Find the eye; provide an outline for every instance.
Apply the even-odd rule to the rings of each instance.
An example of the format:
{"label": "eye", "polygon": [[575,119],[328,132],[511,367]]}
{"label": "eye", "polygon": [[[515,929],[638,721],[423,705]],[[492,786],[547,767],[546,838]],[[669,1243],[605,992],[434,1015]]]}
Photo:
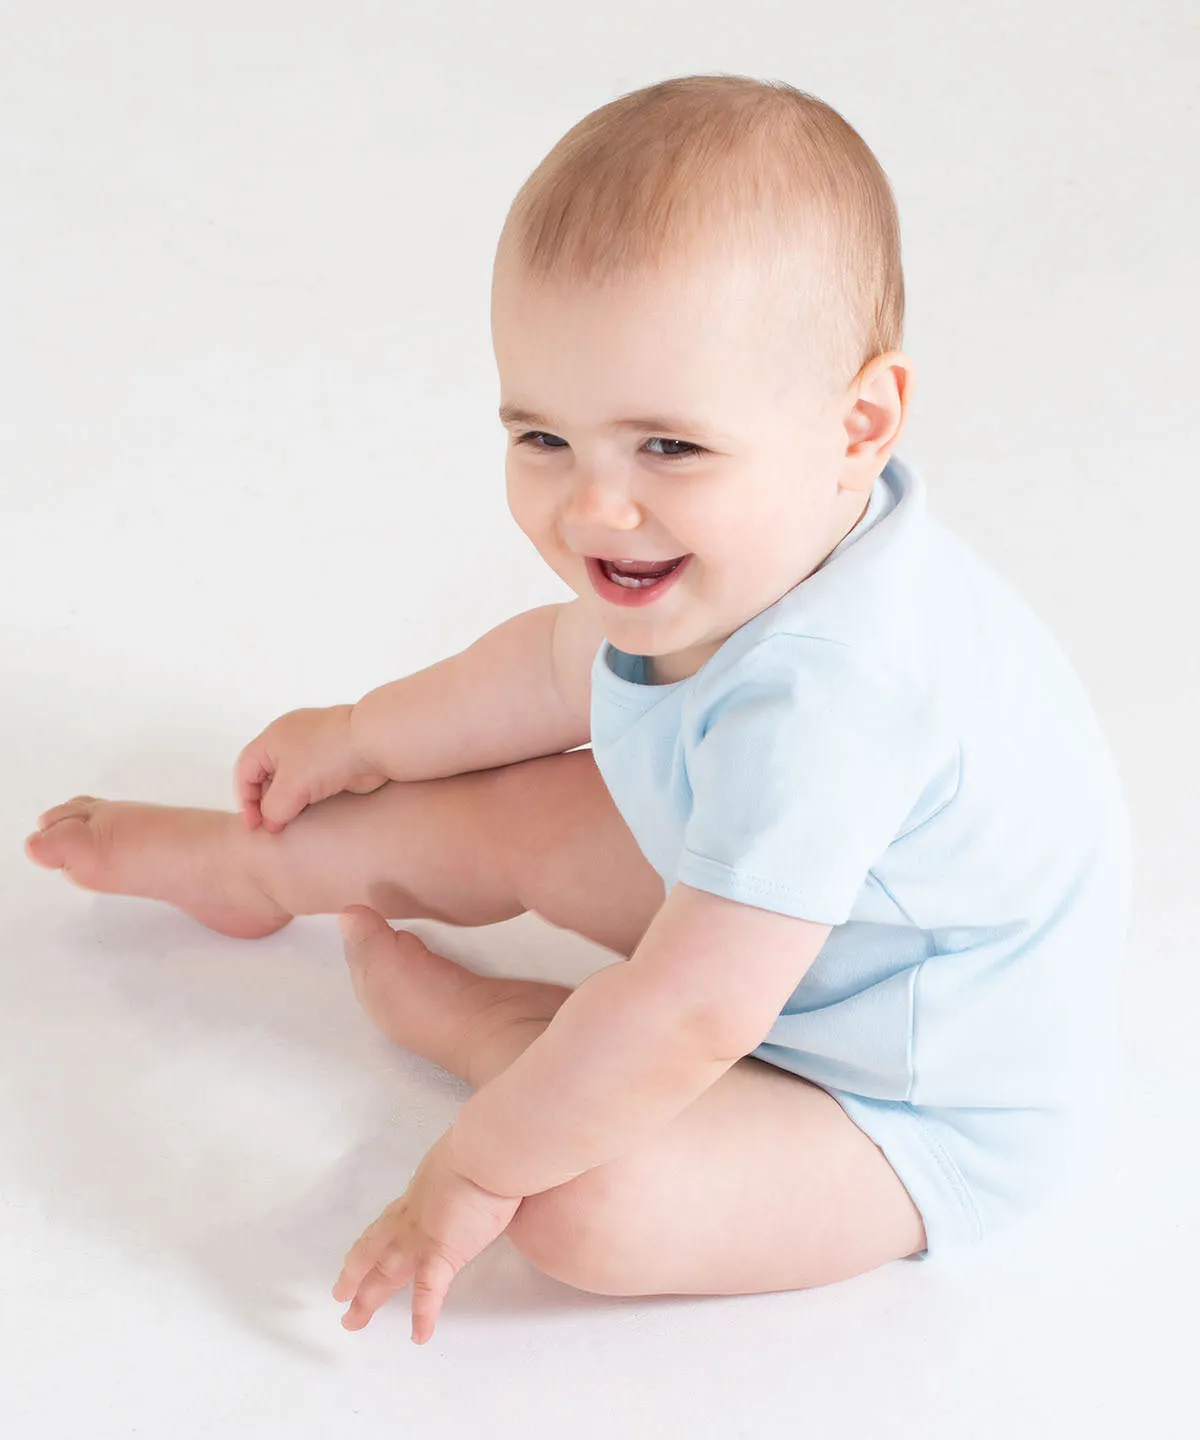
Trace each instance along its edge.
{"label": "eye", "polygon": [[[704,448],[689,442],[685,442],[655,436],[646,441],[647,445],[660,444],[664,446],[679,448],[650,452],[668,460],[684,459],[705,453]],[[517,445],[526,445],[533,449],[554,450],[566,448],[566,442],[546,432],[533,431],[522,433],[514,439]],[[542,440],[559,442],[554,444],[541,444]]]}
{"label": "eye", "polygon": [[703,448],[689,442],[684,442],[656,436],[647,441],[647,445],[658,442],[666,446],[677,446],[682,448],[678,450],[664,452],[653,452],[661,454],[662,458],[671,459],[680,459],[704,453]]}
{"label": "eye", "polygon": [[533,431],[524,433],[516,437],[515,443],[528,445],[535,449],[557,449],[565,446],[565,442],[551,446],[543,446],[537,443],[538,437],[542,437],[552,440],[561,440],[561,437],[550,435],[546,432]]}

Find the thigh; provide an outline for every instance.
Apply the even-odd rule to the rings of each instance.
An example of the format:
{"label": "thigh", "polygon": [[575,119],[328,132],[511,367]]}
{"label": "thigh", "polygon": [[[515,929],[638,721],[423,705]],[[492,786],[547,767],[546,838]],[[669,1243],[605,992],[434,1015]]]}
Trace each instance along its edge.
{"label": "thigh", "polygon": [[880,1148],[856,1125],[831,1095],[802,1077],[745,1056],[660,1132],[628,1153],[561,1186],[524,1199],[507,1233],[520,1253],[545,1272],[576,1287],[606,1294],[738,1294],[812,1287],[848,1278],[926,1248],[922,1215]]}
{"label": "thigh", "polygon": [[499,844],[507,847],[511,882],[524,909],[533,910],[550,923],[575,932],[624,956],[631,955],[665,898],[664,883],[645,858],[610,795],[589,748],[519,762],[496,770]]}

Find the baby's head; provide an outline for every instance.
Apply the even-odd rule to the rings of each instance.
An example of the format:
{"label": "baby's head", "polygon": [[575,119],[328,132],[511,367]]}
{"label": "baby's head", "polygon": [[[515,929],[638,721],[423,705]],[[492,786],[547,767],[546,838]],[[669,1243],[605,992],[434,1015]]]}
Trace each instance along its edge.
{"label": "baby's head", "polygon": [[[897,216],[887,177],[859,135],[825,103],[781,83],[712,74],[673,79],[626,95],[586,116],[561,139],[519,190],[500,236],[493,279],[492,332],[501,385],[501,417],[509,432],[506,469],[509,509],[548,564],[593,608],[602,631],[619,650],[655,657],[654,678],[662,683],[692,674],[734,631],[810,574],[858,520],[903,426],[911,391],[911,361],[901,351],[904,297]],[[595,558],[664,561],[687,555],[686,565],[638,606],[616,602],[639,593],[608,581]]]}

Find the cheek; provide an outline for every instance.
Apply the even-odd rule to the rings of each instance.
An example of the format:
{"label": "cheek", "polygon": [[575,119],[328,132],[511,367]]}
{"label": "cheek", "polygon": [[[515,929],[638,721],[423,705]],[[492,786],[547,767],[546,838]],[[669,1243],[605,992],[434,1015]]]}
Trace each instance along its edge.
{"label": "cheek", "polygon": [[726,496],[706,498],[705,503],[696,505],[685,518],[681,517],[682,537],[689,541],[689,549],[714,556],[731,557],[745,552],[748,546],[762,545],[763,524],[753,505],[737,498],[732,489]]}
{"label": "cheek", "polygon": [[511,460],[506,464],[505,481],[506,499],[510,513],[523,531],[529,533],[528,522],[532,515],[532,492],[528,484],[520,475],[515,464]]}
{"label": "cheek", "polygon": [[723,498],[706,507],[684,531],[690,547],[712,562],[714,579],[748,594],[773,588],[779,574],[790,574],[807,549],[815,518],[810,508],[800,504],[795,496],[766,495],[743,491],[740,498],[733,492],[728,500]]}
{"label": "cheek", "polygon": [[552,501],[547,487],[539,485],[535,479],[521,474],[517,466],[510,463],[506,468],[506,499],[510,513],[520,529],[540,550],[552,539]]}

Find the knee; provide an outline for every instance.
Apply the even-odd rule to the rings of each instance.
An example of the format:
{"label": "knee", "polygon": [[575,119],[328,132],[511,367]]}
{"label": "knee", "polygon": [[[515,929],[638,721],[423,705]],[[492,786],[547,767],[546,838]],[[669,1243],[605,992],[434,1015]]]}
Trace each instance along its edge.
{"label": "knee", "polygon": [[486,771],[489,785],[487,826],[492,842],[489,848],[508,862],[516,888],[525,895],[527,908],[536,908],[528,902],[546,888],[547,875],[559,873],[554,861],[588,828],[593,817],[594,799],[604,786],[590,749],[532,757]]}
{"label": "knee", "polygon": [[626,1199],[628,1186],[618,1164],[610,1164],[585,1173],[571,1182],[523,1199],[506,1233],[520,1254],[543,1273],[561,1282],[592,1293],[617,1296],[644,1293],[636,1279],[638,1264],[630,1222],[631,1211]]}

